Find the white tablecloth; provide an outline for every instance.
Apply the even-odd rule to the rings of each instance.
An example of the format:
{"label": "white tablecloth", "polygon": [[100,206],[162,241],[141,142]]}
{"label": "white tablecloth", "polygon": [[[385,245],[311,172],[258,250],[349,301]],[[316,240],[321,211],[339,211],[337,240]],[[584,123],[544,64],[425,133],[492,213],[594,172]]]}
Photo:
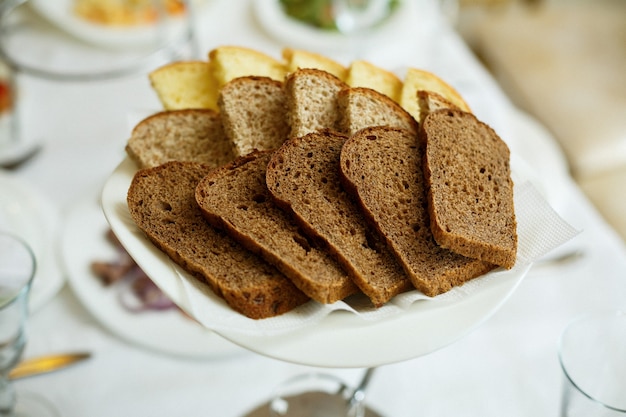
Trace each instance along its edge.
{"label": "white tablecloth", "polygon": [[[509,122],[516,111],[454,33],[417,15],[414,25],[428,25],[428,32],[398,27],[405,34],[383,47],[374,43],[360,50],[359,57],[399,72],[408,65],[434,70],[460,90],[479,117],[491,124],[510,144],[512,149],[524,156],[547,184],[548,197],[565,219],[583,232],[566,247],[585,251],[582,259],[556,267],[535,267],[508,301],[490,320],[462,340],[427,356],[378,368],[369,388],[368,404],[386,416],[394,417],[455,415],[490,416],[557,416],[561,384],[557,353],[558,335],[567,322],[580,313],[603,308],[626,308],[626,249],[562,169],[559,162],[546,157]],[[154,416],[241,416],[268,398],[273,388],[290,376],[312,369],[271,359],[238,349],[227,358],[197,359],[175,357],[136,346],[108,331],[88,312],[67,285],[59,294],[31,316],[26,357],[53,352],[87,350],[94,354],[91,360],[69,370],[17,381],[18,392],[26,390],[43,395],[66,417]],[[124,145],[129,133],[128,114],[160,107],[145,74],[100,83],[57,83],[21,76],[22,98],[24,102],[24,133],[43,140],[44,150],[28,163],[10,174],[35,186],[65,215],[86,195],[94,195],[124,155]],[[248,1],[209,1],[198,25],[201,52],[226,43],[257,48],[278,57],[289,39],[279,42],[265,34],[254,17]],[[356,382],[362,370],[324,370]],[[345,62],[354,58],[349,53],[333,52],[333,56]],[[542,146],[552,147],[550,137],[541,137]],[[386,343],[373,337],[370,343]]]}

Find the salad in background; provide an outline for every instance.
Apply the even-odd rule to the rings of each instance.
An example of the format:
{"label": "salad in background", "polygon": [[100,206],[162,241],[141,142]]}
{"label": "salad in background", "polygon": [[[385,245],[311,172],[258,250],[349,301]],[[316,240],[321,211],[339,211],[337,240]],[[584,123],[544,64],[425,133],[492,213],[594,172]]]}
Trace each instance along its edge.
{"label": "salad in background", "polygon": [[[334,0],[279,0],[280,4],[286,15],[292,18],[314,27],[325,30],[334,31],[338,31],[337,18],[338,13],[337,9],[340,4],[342,9],[350,9],[355,13],[366,12],[368,8],[372,7],[372,3],[380,0],[344,0],[340,1]],[[400,0],[387,0],[385,7],[386,16],[382,16],[380,21],[384,21],[395,9],[398,5]]]}

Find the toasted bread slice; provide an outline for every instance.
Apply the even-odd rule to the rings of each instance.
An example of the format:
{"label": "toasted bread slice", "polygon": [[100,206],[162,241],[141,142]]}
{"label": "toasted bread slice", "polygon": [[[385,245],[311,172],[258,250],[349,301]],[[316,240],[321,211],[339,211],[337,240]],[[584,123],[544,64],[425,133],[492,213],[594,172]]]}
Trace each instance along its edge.
{"label": "toasted bread slice", "polygon": [[438,94],[446,100],[450,102],[460,109],[471,113],[471,110],[460,94],[450,85],[438,76],[428,71],[413,68],[409,68],[405,76],[399,103],[417,120],[422,120],[417,94],[419,90],[431,91]]}
{"label": "toasted bread slice", "polygon": [[420,138],[426,145],[424,162],[425,178],[428,188],[428,199],[431,228],[435,239],[441,246],[468,257],[479,259],[511,269],[516,261],[517,238],[513,194],[513,183],[511,177],[509,148],[490,127],[479,121],[472,113],[447,109],[428,114],[420,129]]}
{"label": "toasted bread slice", "polygon": [[345,82],[352,87],[366,87],[377,91],[387,96],[393,100],[399,103],[403,83],[395,74],[372,64],[366,61],[360,60],[355,60],[350,65]]}
{"label": "toasted bread slice", "polygon": [[164,65],[149,73],[149,79],[152,87],[162,104],[165,110],[171,110],[201,108],[217,110],[218,86],[216,81],[213,77],[210,63],[203,61],[182,61]]}
{"label": "toasted bread slice", "polygon": [[272,57],[263,53],[249,48],[233,46],[221,46],[210,51],[209,54],[213,75],[217,82],[219,88],[235,78],[252,75],[268,77],[278,81],[284,81],[286,70],[284,63],[275,59]]}
{"label": "toasted bread slice", "polygon": [[289,127],[285,115],[287,110],[286,95],[281,82],[266,77],[248,76],[233,79],[223,86],[218,103],[225,132],[233,144],[237,156],[245,155],[255,149],[262,150],[277,149],[287,138],[289,134]]}
{"label": "toasted bread slice", "polygon": [[266,169],[272,151],[265,152],[254,152],[208,174],[199,184],[196,191],[196,199],[207,220],[215,226],[223,229],[249,250],[262,256],[292,280],[296,286],[313,299],[322,303],[331,303],[340,300],[357,291],[357,287],[334,259],[325,251],[319,248],[304,235],[290,216],[274,204],[265,183]]}
{"label": "toasted bread slice", "polygon": [[217,231],[206,222],[195,200],[195,188],[200,181],[212,168],[197,163],[173,161],[156,167],[138,171],[131,182],[127,199],[130,215],[138,227],[143,231],[150,241],[186,271],[204,281],[216,295],[223,298],[230,307],[248,317],[258,319],[280,315],[306,302],[308,298],[292,284],[290,280],[260,258],[248,251],[224,234]]}
{"label": "toasted bread slice", "polygon": [[287,96],[288,114],[288,122],[291,128],[290,137],[299,137],[323,129],[339,130],[339,116],[337,99],[340,91],[348,86],[339,79],[328,72],[316,69],[300,69],[288,76],[285,82],[285,88]]}
{"label": "toasted bread slice", "polygon": [[417,134],[418,125],[414,118],[398,104],[387,96],[374,90],[367,88],[357,87],[355,88],[348,88],[340,91],[338,97],[338,107],[340,115],[340,131],[351,136],[359,130],[367,127],[385,125],[406,129]]}
{"label": "toasted bread slice", "polygon": [[340,167],[345,186],[357,199],[364,213],[385,238],[389,247],[394,253],[415,287],[428,296],[435,296],[493,269],[494,265],[478,260],[464,257],[437,245],[430,230],[426,192],[422,167],[423,147],[418,142],[417,133],[385,126],[363,129],[350,138],[342,147]]}
{"label": "toasted bread slice", "polygon": [[141,168],[153,167],[172,160],[200,162],[213,167],[220,166],[233,160],[235,156],[232,145],[223,131],[220,115],[216,112],[208,109],[188,109],[184,110],[163,111],[148,117],[136,125],[131,134],[126,146],[126,152],[137,164]]}
{"label": "toasted bread slice", "polygon": [[347,137],[330,131],[322,131],[290,139],[274,154],[267,167],[267,187],[279,205],[293,213],[303,230],[315,239],[322,239],[362,292],[367,295],[375,306],[380,306],[399,293],[413,288],[405,273],[376,231],[370,228],[358,206],[343,189],[340,182],[339,163],[341,149]]}
{"label": "toasted bread slice", "polygon": [[283,59],[285,60],[287,72],[289,74],[294,72],[299,69],[309,68],[323,70],[333,75],[343,81],[347,75],[347,68],[341,64],[323,55],[307,51],[288,48],[284,48],[282,52]]}

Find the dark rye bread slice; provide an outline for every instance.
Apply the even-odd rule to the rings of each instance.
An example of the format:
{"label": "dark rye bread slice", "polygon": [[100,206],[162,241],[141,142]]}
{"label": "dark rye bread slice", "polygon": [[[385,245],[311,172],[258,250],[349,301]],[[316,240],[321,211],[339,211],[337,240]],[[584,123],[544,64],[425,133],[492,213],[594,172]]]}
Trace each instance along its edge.
{"label": "dark rye bread slice", "polygon": [[202,280],[233,309],[250,318],[259,319],[280,315],[306,302],[308,298],[292,284],[290,280],[260,258],[246,250],[227,236],[210,226],[205,220],[195,200],[195,189],[199,181],[210,171],[210,167],[195,163],[174,161],[149,169],[139,170],[135,175],[128,190],[127,201],[131,217],[137,225],[153,243],[186,271]]}
{"label": "dark rye bread slice", "polygon": [[367,127],[384,125],[401,128],[417,133],[418,128],[418,124],[412,116],[398,104],[393,100],[387,96],[372,89],[361,87],[354,87],[341,90],[338,95],[338,109],[340,116],[339,131],[350,136],[354,134],[359,130]]}
{"label": "dark rye bread slice", "polygon": [[140,168],[154,167],[171,160],[200,162],[215,167],[222,165],[234,159],[233,147],[224,132],[220,116],[216,111],[205,109],[186,109],[160,112],[146,118],[136,125],[126,145],[126,151],[130,158],[135,161]]}
{"label": "dark rye bread slice", "polygon": [[285,82],[285,89],[287,97],[288,117],[288,122],[290,126],[290,137],[299,137],[318,130],[327,129],[339,130],[339,113],[337,100],[339,92],[349,86],[333,75],[325,71],[316,69],[299,69],[289,75]]}
{"label": "dark rye bread slice", "polygon": [[220,92],[218,103],[225,132],[233,144],[237,156],[245,155],[255,149],[262,150],[277,149],[288,137],[290,128],[285,116],[287,109],[286,96],[282,83],[267,77],[247,76],[233,79],[223,86]]}
{"label": "dark rye bread slice", "polygon": [[515,264],[517,245],[516,219],[514,209],[513,183],[511,177],[509,148],[491,128],[477,119],[474,115],[458,110],[446,109],[429,113],[420,129],[420,140],[427,145],[423,164],[427,186],[431,229],[436,240],[440,245],[465,256],[483,260],[510,269]]}
{"label": "dark rye bread slice", "polygon": [[265,183],[266,169],[272,151],[255,151],[226,166],[217,169],[208,174],[196,187],[196,199],[207,220],[213,225],[224,230],[249,250],[262,256],[292,280],[296,286],[313,299],[322,303],[332,303],[355,293],[358,289],[340,265],[325,251],[319,248],[304,235],[290,216],[274,204]]}
{"label": "dark rye bread slice", "polygon": [[428,296],[435,296],[493,269],[494,265],[478,260],[464,257],[437,245],[430,230],[424,176],[422,167],[423,147],[419,144],[416,133],[389,127],[372,127],[361,130],[349,139],[342,148],[340,166],[345,188],[356,196],[365,214],[385,238],[390,248],[395,254],[415,287]]}
{"label": "dark rye bread slice", "polygon": [[272,156],[267,169],[267,185],[275,200],[281,207],[294,213],[295,217],[305,232],[326,242],[328,247],[364,294],[368,296],[375,306],[380,306],[399,293],[413,288],[405,273],[376,231],[370,228],[357,205],[341,187],[339,171],[339,161],[341,149],[347,137],[330,131],[322,131],[290,139]]}

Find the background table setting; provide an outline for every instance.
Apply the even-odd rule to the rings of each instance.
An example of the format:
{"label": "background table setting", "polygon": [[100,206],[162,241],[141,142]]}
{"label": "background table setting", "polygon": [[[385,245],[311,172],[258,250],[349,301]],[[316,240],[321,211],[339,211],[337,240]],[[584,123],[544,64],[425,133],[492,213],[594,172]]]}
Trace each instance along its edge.
{"label": "background table setting", "polygon": [[[92,261],[113,261],[120,253],[107,238],[108,223],[102,211],[101,196],[106,182],[125,157],[124,147],[134,125],[144,116],[162,109],[147,77],[148,69],[141,69],[122,76],[67,80],[50,79],[25,72],[18,74],[21,137],[39,144],[39,152],[17,167],[0,170],[0,227],[22,235],[31,245],[39,262],[31,296],[27,343],[23,358],[62,352],[90,352],[90,359],[62,371],[15,380],[17,391],[35,393],[53,405],[61,416],[245,416],[267,401],[282,381],[309,372],[329,373],[355,385],[364,373],[362,366],[318,367],[253,352],[195,323],[178,310],[131,312],[121,305],[115,289],[103,286],[91,270]],[[194,44],[189,49],[196,59],[206,60],[209,50],[221,45],[238,45],[253,48],[278,58],[284,46],[320,52],[346,64],[355,59],[364,59],[401,76],[407,67],[423,68],[439,75],[458,90],[479,118],[493,127],[507,143],[526,176],[556,213],[577,231],[576,236],[535,262],[507,297],[460,337],[425,355],[416,353],[408,358],[379,365],[367,389],[367,406],[384,416],[447,415],[501,416],[558,416],[563,381],[558,358],[558,339],[565,326],[579,314],[606,309],[626,309],[626,246],[571,179],[567,160],[548,131],[537,121],[515,107],[441,14],[434,0],[403,1],[392,21],[363,37],[348,36],[339,42],[336,37],[320,36],[294,23],[285,24],[276,9],[279,1],[243,0],[199,0],[193,10]],[[82,68],[74,55],[58,54],[50,43],[44,58],[54,68]],[[363,339],[369,350],[395,350],[388,339],[374,333]],[[38,7],[31,7],[32,14],[44,14],[39,25],[59,24]],[[106,47],[92,41],[92,48]]]}

